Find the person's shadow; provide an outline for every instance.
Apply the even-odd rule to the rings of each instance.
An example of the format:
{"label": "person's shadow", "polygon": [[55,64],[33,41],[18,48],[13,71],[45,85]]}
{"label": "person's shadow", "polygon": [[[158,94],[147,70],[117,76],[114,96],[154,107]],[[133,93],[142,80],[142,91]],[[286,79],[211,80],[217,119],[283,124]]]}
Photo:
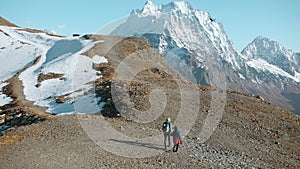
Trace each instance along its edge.
{"label": "person's shadow", "polygon": [[131,145],[136,146],[140,146],[152,149],[161,150],[166,150],[160,146],[162,145],[154,144],[146,143],[142,143],[135,141],[127,141],[123,140],[109,139],[109,140],[117,142]]}

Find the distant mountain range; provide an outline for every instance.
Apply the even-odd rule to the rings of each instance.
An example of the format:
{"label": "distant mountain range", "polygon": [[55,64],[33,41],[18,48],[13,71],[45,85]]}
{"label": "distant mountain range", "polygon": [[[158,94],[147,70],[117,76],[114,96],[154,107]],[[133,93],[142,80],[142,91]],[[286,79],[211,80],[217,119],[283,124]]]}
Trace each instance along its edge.
{"label": "distant mountain range", "polygon": [[116,35],[141,37],[147,40],[165,57],[166,61],[180,72],[184,76],[201,84],[209,84],[215,86],[221,85],[226,82],[227,89],[261,96],[267,101],[279,106],[300,114],[300,108],[297,104],[300,97],[300,54],[287,49],[277,42],[262,36],[259,36],[252,42],[240,53],[229,39],[221,24],[212,19],[209,13],[193,9],[190,3],[184,2],[174,2],[164,5],[156,5],[152,1],[148,0],[145,5],[141,10],[137,9],[132,11],[126,22],[117,27],[111,34]]}

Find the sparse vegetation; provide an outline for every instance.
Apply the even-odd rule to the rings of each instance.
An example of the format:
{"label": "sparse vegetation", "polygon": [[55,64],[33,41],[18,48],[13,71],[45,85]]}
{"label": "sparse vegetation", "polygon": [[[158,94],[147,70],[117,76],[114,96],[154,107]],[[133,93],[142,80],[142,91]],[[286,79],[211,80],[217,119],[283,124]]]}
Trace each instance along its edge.
{"label": "sparse vegetation", "polygon": [[60,80],[64,80],[63,76],[65,76],[63,74],[53,73],[49,73],[45,74],[41,73],[38,78],[38,83],[42,83],[41,82],[46,80],[59,78]]}

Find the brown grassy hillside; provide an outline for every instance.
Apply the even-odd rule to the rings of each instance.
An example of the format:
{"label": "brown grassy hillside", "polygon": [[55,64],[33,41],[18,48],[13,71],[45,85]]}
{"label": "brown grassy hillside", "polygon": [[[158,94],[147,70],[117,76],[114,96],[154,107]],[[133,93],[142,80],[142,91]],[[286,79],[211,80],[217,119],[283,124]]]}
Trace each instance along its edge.
{"label": "brown grassy hillside", "polygon": [[16,25],[8,21],[2,17],[0,15],[0,25],[4,26],[17,27]]}

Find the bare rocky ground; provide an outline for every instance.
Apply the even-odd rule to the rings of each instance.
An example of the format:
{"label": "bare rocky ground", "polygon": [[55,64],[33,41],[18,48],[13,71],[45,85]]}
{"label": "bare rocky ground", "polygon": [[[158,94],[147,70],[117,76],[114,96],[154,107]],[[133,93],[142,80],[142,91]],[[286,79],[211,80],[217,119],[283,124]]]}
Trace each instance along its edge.
{"label": "bare rocky ground", "polygon": [[[201,142],[201,131],[208,113],[211,109],[211,92],[216,90],[210,87],[199,86],[200,106],[196,122],[183,141],[178,152],[166,151],[158,155],[145,158],[133,158],[123,157],[104,150],[93,141],[84,130],[78,119],[83,118],[98,119],[102,115],[73,115],[57,116],[45,115],[44,108],[35,107],[23,97],[19,79],[15,77],[10,82],[11,86],[7,89],[16,100],[7,108],[2,108],[2,113],[12,108],[21,110],[38,118],[43,118],[44,122],[37,124],[33,120],[30,125],[18,125],[0,137],[0,168],[107,168],[300,168],[300,117],[270,104],[257,97],[234,92],[227,91],[224,111],[222,118],[215,131],[207,141]],[[106,104],[102,113],[105,117],[105,121],[109,123],[112,128],[126,135],[138,138],[144,138],[159,134],[162,123],[167,116],[175,120],[180,106],[180,94],[178,85],[172,76],[156,67],[142,71],[130,82],[129,93],[130,100],[136,109],[144,111],[151,107],[149,101],[149,93],[154,89],[160,88],[166,93],[168,102],[164,113],[154,121],[147,123],[137,123],[119,116],[114,104],[111,100],[110,86],[114,70],[126,56],[138,52],[139,56],[145,56],[145,52],[155,61],[162,63],[161,58],[150,50],[143,50],[150,48],[149,44],[142,40],[135,38],[123,38],[117,37],[111,38],[100,36],[85,36],[94,40],[105,39],[105,43],[100,43],[84,54],[88,56],[101,55],[107,57],[109,63],[100,65],[94,65],[96,69],[101,70],[103,77],[95,81],[96,94],[101,95]],[[154,147],[137,142],[123,142],[133,145],[133,151],[140,146],[150,149],[163,149],[163,137],[160,144]],[[116,78],[121,93],[123,84],[127,79]],[[183,82],[188,88],[190,84],[180,77],[175,77]],[[124,105],[129,104],[122,101]]]}
{"label": "bare rocky ground", "polygon": [[[192,129],[184,139],[184,142],[177,153],[168,151],[157,156],[139,159],[135,159],[118,156],[104,150],[93,142],[83,130],[76,115],[62,116],[57,117],[39,124],[35,124],[28,126],[24,126],[8,132],[0,138],[1,168],[299,168],[300,160],[299,135],[300,131],[300,118],[291,113],[265,103],[257,98],[236,93],[229,92],[227,96],[228,99],[223,117],[218,127],[212,136],[204,143],[199,143],[199,134],[201,130],[202,122],[202,117],[198,117],[197,121]],[[125,134],[140,137],[159,133],[160,124],[152,124],[152,126],[136,123],[120,118],[107,118],[106,120],[114,127]],[[97,117],[97,114],[91,117]]]}

